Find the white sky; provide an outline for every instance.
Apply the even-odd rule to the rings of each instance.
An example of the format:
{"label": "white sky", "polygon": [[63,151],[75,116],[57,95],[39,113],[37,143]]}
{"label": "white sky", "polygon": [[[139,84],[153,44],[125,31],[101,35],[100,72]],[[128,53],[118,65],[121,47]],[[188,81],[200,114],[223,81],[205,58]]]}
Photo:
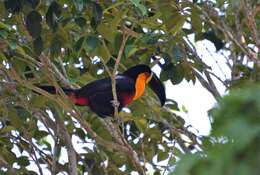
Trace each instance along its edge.
{"label": "white sky", "polygon": [[[188,111],[188,114],[181,116],[186,119],[187,125],[191,125],[198,131],[200,135],[208,135],[210,132],[211,126],[210,128],[210,123],[207,112],[210,109],[216,104],[216,101],[212,95],[200,84],[198,80],[196,82],[194,86],[192,82],[188,82],[184,80],[179,85],[173,85],[169,82],[166,83],[166,92],[167,98],[170,98],[178,102],[180,108],[183,104]],[[223,80],[226,78],[230,78],[230,69],[227,67],[224,56],[220,53],[216,53],[214,45],[210,42],[206,40],[195,43],[195,46],[199,55],[200,55],[203,61],[211,67],[213,72]],[[215,77],[213,79],[221,95],[225,95],[225,88]]]}

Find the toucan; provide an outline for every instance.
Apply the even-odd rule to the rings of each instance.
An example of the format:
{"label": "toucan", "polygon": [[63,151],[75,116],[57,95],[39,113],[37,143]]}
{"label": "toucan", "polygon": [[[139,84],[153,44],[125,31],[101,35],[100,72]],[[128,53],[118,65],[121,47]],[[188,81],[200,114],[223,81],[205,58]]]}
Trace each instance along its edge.
{"label": "toucan", "polygon": [[[166,99],[165,88],[163,84],[155,74],[155,73],[151,71],[150,67],[144,64],[139,64],[128,69],[121,74],[117,74],[115,79],[116,81],[116,90],[119,104],[118,111],[121,111],[123,107],[127,106],[128,104],[142,96],[145,90],[147,83],[150,87],[158,97],[162,107],[165,103]],[[107,77],[102,79],[91,82],[80,88],[76,89],[62,88],[64,92],[74,104],[81,106],[89,106],[91,110],[99,116],[103,118],[109,116],[114,116],[114,108],[115,104],[113,98],[111,78]],[[38,87],[50,93],[56,93],[55,87],[46,85],[40,85]]]}

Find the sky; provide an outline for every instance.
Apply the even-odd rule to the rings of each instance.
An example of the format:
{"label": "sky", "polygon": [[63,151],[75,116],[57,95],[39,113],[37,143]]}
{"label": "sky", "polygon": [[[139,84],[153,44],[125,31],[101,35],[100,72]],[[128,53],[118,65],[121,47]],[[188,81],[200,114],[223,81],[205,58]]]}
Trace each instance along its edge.
{"label": "sky", "polygon": [[[174,100],[178,102],[179,107],[184,106],[188,111],[188,113],[181,116],[185,119],[187,125],[192,125],[194,129],[198,135],[209,135],[211,127],[210,126],[210,121],[208,115],[208,110],[209,110],[216,105],[216,101],[212,95],[202,86],[198,80],[197,80],[195,84],[191,82],[183,81],[177,85],[173,85],[169,82],[166,83],[166,93],[167,97]],[[211,67],[212,71],[219,77],[223,80],[230,79],[230,74],[231,76],[230,70],[226,64],[225,53],[220,53],[216,52],[215,47],[211,42],[205,40],[203,41],[199,41],[194,44],[196,48],[198,53],[201,57],[204,62]],[[225,88],[223,84],[215,78],[212,79],[216,83],[217,88],[222,96],[227,93]]]}

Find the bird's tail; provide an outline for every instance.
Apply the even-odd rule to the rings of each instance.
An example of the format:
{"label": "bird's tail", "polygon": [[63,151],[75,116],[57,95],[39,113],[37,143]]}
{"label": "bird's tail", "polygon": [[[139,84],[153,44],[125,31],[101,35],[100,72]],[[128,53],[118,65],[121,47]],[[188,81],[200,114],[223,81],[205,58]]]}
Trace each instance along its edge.
{"label": "bird's tail", "polygon": [[[87,98],[86,97],[78,96],[78,89],[62,88],[61,88],[64,92],[70,99],[74,104],[81,106],[85,106],[89,104],[89,102]],[[36,86],[50,93],[55,94],[57,93],[55,92],[57,92],[55,87],[54,86],[44,85],[38,85]]]}
{"label": "bird's tail", "polygon": [[[44,85],[38,85],[36,86],[52,94],[56,94],[56,92],[57,92],[55,87],[54,86]],[[65,88],[61,88],[64,92],[65,94],[70,95],[72,92],[73,94],[75,90],[73,89]]]}

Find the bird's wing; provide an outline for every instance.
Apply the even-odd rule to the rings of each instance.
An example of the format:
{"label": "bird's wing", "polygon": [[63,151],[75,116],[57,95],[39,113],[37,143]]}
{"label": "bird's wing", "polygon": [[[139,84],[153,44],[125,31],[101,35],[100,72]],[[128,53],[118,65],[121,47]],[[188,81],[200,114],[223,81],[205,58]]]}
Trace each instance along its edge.
{"label": "bird's wing", "polygon": [[[77,94],[78,98],[80,98],[84,97],[88,99],[89,104],[88,104],[91,109],[100,116],[103,117],[113,115],[114,112],[113,101],[112,87],[111,80],[110,78],[106,78],[104,79],[98,80],[86,85],[80,89],[79,90]],[[117,96],[120,104],[119,105],[119,111],[130,102],[131,102],[133,97],[135,93],[135,82],[130,78],[125,76],[117,75],[116,80]]]}
{"label": "bird's wing", "polygon": [[[88,97],[94,94],[101,92],[105,92],[107,91],[112,92],[112,86],[111,79],[109,78],[105,78],[103,79],[97,80],[86,85],[78,90],[77,89],[76,95],[81,97]],[[117,92],[134,92],[135,90],[135,81],[130,78],[126,76],[118,75],[116,77],[116,86]]]}

